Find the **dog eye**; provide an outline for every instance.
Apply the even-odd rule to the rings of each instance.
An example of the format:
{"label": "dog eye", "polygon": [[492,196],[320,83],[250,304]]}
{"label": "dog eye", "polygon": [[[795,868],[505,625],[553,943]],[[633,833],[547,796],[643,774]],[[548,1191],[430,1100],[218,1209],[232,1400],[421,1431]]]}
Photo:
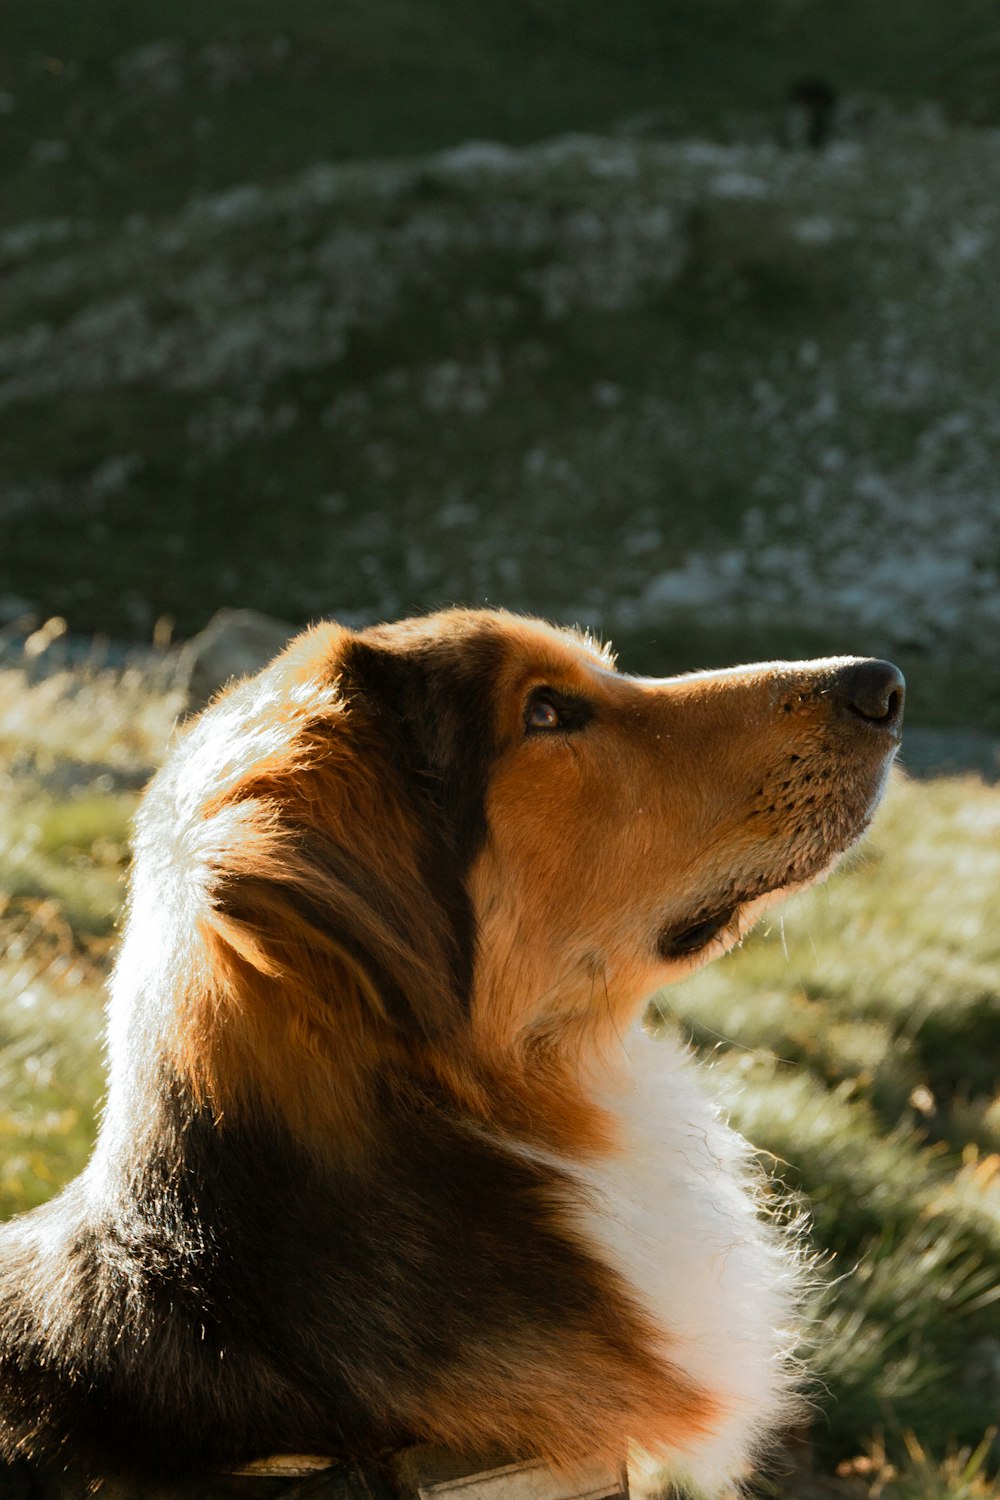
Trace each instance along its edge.
{"label": "dog eye", "polygon": [[541,687],[530,695],[524,708],[524,721],[525,733],[529,735],[559,732],[570,733],[580,731],[593,721],[595,714],[594,706],[583,698],[547,687]]}
{"label": "dog eye", "polygon": [[525,709],[525,727],[527,731],[540,731],[555,730],[563,727],[563,720],[559,710],[550,696],[540,693],[532,696]]}

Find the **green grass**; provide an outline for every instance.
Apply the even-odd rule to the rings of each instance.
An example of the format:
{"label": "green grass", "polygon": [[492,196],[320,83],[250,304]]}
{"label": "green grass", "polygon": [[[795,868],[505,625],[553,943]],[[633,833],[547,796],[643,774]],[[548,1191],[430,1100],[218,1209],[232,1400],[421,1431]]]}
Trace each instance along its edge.
{"label": "green grass", "polygon": [[100,1037],[106,977],[125,888],[130,824],[142,785],[161,756],[181,703],[136,667],[113,674],[84,669],[54,673],[30,684],[22,671],[0,669],[0,1217],[41,1202],[84,1165],[92,1143],[103,1083]]}
{"label": "green grass", "polygon": [[936,1461],[924,1449],[913,1433],[904,1435],[899,1461],[893,1463],[882,1440],[872,1441],[865,1453],[838,1466],[839,1493],[869,1500],[954,1500],[996,1500],[998,1486],[989,1469],[991,1438],[990,1433],[976,1445],[952,1449],[943,1460]]}
{"label": "green grass", "polygon": [[665,995],[659,1004],[716,1057],[718,1075],[731,1091],[735,1116],[753,1142],[772,1153],[790,1187],[806,1196],[829,1284],[814,1364],[833,1400],[825,1400],[816,1438],[825,1451],[842,1454],[853,1436],[892,1424],[896,1434],[909,1429],[940,1453],[949,1433],[974,1444],[996,1413],[988,1398],[978,1401],[960,1376],[975,1340],[995,1336],[1000,1320],[1000,1109],[996,1067],[1000,1046],[1000,945],[993,916],[1000,879],[1000,794],[973,781],[910,782],[899,779],[862,851],[829,884],[791,903],[740,950]]}
{"label": "green grass", "polygon": [[[1000,791],[971,780],[910,781],[897,777],[869,840],[831,880],[772,915],[738,951],[657,999],[653,1022],[684,1028],[712,1068],[719,1095],[809,1215],[817,1278],[807,1359],[814,1378],[808,1448],[826,1489],[849,1500],[996,1500],[982,1435],[996,1419],[996,1392],[982,1372],[1000,1324],[1000,946],[994,915],[1000,880]],[[123,892],[128,824],[141,780],[161,758],[179,703],[134,667],[119,675],[80,670],[29,685],[18,672],[0,673],[0,783],[5,839],[0,852],[0,1085],[0,1215],[14,1213],[44,1199],[86,1161],[103,1084],[99,1041],[103,982],[114,947],[111,915]],[[776,1478],[777,1492],[810,1498],[818,1476]]]}
{"label": "green grass", "polygon": [[5,904],[1,917],[4,951],[0,963],[0,1213],[3,1217],[47,1200],[63,1182],[80,1170],[89,1155],[103,1083],[99,1038],[105,964],[82,944],[86,933],[74,931],[56,902],[13,901]]}

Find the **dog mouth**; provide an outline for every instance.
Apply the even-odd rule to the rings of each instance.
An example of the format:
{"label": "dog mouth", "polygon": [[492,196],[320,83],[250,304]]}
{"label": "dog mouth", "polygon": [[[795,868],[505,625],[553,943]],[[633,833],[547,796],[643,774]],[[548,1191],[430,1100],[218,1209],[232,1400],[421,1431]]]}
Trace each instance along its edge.
{"label": "dog mouth", "polygon": [[[727,947],[740,940],[764,907],[824,877],[865,832],[879,803],[885,779],[883,773],[878,785],[852,797],[832,799],[825,816],[799,825],[794,819],[783,847],[773,851],[751,877],[708,896],[682,923],[671,923],[660,930],[656,945],[659,958],[667,963],[701,956],[721,938]],[[892,760],[886,759],[885,773]]]}
{"label": "dog mouth", "polygon": [[665,960],[679,959],[696,955],[704,949],[733,922],[742,903],[736,902],[722,908],[708,916],[704,916],[684,927],[668,929],[661,934],[658,944],[659,956]]}
{"label": "dog mouth", "polygon": [[[899,672],[888,664],[873,662],[852,666],[832,699],[828,723],[796,733],[783,752],[761,767],[734,804],[720,809],[718,825],[710,841],[717,867],[720,853],[730,842],[735,854],[729,878],[694,878],[686,907],[663,915],[656,937],[656,952],[663,963],[709,958],[740,941],[763,911],[828,874],[843,855],[866,832],[885,790],[888,774],[900,742],[903,689]],[[781,704],[792,715],[813,698],[804,692]],[[833,691],[822,683],[811,690],[815,699]]]}

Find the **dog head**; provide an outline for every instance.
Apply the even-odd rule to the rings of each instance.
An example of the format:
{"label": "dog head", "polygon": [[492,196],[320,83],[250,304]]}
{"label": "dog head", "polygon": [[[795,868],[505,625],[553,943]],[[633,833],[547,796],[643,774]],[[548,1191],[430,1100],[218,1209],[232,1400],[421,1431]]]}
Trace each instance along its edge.
{"label": "dog head", "polygon": [[851,658],[752,666],[661,680],[626,677],[590,638],[499,612],[450,611],[358,633],[326,624],[305,633],[260,676],[229,690],[187,730],[151,789],[139,822],[131,914],[117,981],[112,1027],[112,1104],[137,1056],[156,1059],[218,1113],[249,1107],[276,1110],[305,1138],[355,1129],[371,1082],[429,1067],[482,1113],[533,1114],[510,1100],[511,1083],[544,1066],[549,1080],[627,1025],[646,995],[736,943],[766,905],[823,874],[868,825],[898,742],[904,685],[895,667]]}

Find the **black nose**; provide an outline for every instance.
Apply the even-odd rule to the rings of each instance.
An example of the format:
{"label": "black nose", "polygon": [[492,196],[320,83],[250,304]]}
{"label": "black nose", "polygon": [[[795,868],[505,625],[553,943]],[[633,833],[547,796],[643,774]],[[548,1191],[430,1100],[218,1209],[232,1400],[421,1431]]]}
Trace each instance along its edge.
{"label": "black nose", "polygon": [[879,660],[865,660],[843,668],[833,679],[831,691],[839,706],[849,714],[889,730],[898,730],[902,722],[905,693],[905,679],[897,667],[891,663]]}

